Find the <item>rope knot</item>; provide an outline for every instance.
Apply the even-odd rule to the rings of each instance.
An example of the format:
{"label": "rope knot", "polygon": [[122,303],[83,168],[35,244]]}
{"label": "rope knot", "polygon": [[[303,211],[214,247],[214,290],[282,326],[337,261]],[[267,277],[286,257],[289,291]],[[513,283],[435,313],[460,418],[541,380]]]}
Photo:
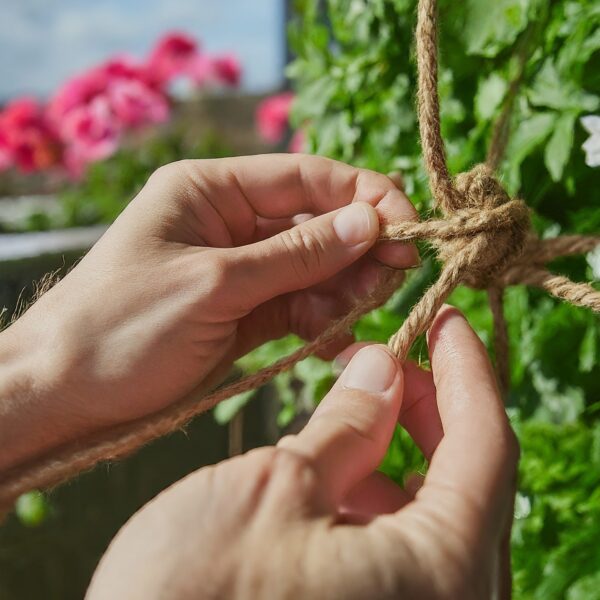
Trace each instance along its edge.
{"label": "rope knot", "polygon": [[526,206],[521,200],[511,199],[488,166],[481,164],[469,171],[458,175],[453,183],[457,198],[457,203],[461,208],[451,211],[446,218],[452,223],[454,235],[446,239],[438,239],[436,245],[440,259],[447,265],[452,260],[463,272],[462,281],[471,287],[483,289],[487,288],[502,271],[522,253],[529,228],[529,212]]}

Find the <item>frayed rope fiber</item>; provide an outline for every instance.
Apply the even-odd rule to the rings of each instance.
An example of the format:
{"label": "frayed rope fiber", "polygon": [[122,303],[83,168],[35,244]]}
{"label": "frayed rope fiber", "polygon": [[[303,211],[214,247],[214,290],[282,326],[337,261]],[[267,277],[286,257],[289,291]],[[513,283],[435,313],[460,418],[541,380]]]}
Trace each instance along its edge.
{"label": "frayed rope fiber", "polygon": [[[528,208],[523,201],[509,197],[493,173],[501,160],[506,146],[509,117],[523,69],[510,87],[501,115],[492,137],[487,162],[453,178],[449,174],[440,130],[439,103],[437,88],[437,8],[435,0],[419,0],[416,35],[418,78],[418,111],[421,142],[435,207],[442,218],[419,222],[384,224],[381,239],[406,242],[426,239],[433,244],[443,265],[439,278],[418,301],[399,330],[387,343],[398,359],[405,360],[415,339],[429,328],[435,315],[452,291],[460,284],[487,290],[494,319],[494,336],[496,367],[501,388],[508,388],[508,338],[503,313],[503,290],[507,285],[524,284],[536,286],[565,301],[600,312],[600,293],[587,283],[577,283],[547,270],[545,264],[558,257],[588,252],[600,244],[600,237],[572,235],[542,241],[531,231]],[[0,479],[0,507],[8,509],[19,495],[32,489],[52,487],[101,462],[121,459],[152,440],[184,427],[192,418],[230,397],[261,386],[278,374],[289,369],[348,330],[355,321],[388,299],[401,282],[401,274],[390,270],[379,289],[355,306],[349,314],[335,322],[316,339],[270,366],[202,397],[192,395],[159,412],[70,444],[40,458],[14,468]]]}

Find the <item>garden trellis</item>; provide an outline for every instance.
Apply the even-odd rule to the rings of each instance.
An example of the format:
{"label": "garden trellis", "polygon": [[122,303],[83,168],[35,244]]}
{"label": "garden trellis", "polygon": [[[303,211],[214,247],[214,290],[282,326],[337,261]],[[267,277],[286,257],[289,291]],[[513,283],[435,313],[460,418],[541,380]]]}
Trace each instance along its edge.
{"label": "garden trellis", "polygon": [[[600,236],[564,236],[542,241],[534,235],[529,225],[529,210],[523,201],[510,198],[493,174],[506,145],[512,103],[518,88],[520,75],[514,81],[492,139],[487,162],[453,178],[449,174],[440,130],[437,85],[437,14],[435,0],[420,0],[416,36],[419,79],[419,122],[423,152],[435,206],[443,218],[416,223],[392,223],[384,225],[382,239],[404,241],[423,239],[433,243],[443,264],[440,276],[417,303],[400,329],[389,341],[389,346],[400,359],[405,359],[415,339],[427,329],[438,309],[452,291],[460,284],[487,289],[495,322],[496,361],[501,385],[507,386],[507,335],[503,317],[502,298],[504,286],[519,283],[537,286],[568,302],[600,312],[600,293],[587,283],[577,283],[547,270],[545,264],[557,257],[586,252],[600,245]],[[400,274],[391,271],[382,286],[344,317],[334,323],[314,341],[269,367],[222,388],[202,398],[190,397],[160,412],[70,445],[38,460],[15,468],[0,481],[0,504],[8,507],[18,495],[33,488],[41,488],[55,485],[103,460],[118,460],[149,441],[182,427],[194,416],[237,394],[258,387],[316,351],[344,331],[361,316],[386,300],[399,284]]]}

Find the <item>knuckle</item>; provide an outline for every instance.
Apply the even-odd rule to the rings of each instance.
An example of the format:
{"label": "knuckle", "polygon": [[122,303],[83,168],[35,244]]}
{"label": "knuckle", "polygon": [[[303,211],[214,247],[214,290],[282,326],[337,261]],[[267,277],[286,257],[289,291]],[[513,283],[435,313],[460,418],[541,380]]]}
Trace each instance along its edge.
{"label": "knuckle", "polygon": [[308,458],[299,453],[284,447],[275,447],[275,452],[273,457],[272,470],[273,476],[278,477],[285,476],[286,478],[291,475],[293,479],[296,479],[295,475],[305,471],[310,468],[310,464]]}
{"label": "knuckle", "polygon": [[204,253],[207,260],[199,261],[202,274],[201,280],[209,293],[213,294],[218,293],[225,289],[230,283],[232,271],[232,262],[226,255],[226,253],[218,249],[211,249]]}
{"label": "knuckle", "polygon": [[169,182],[180,173],[180,162],[173,162],[162,165],[158,168],[151,174],[149,178],[149,182]]}
{"label": "knuckle", "polygon": [[282,448],[288,448],[293,447],[298,437],[294,434],[287,434],[278,440],[277,445],[277,447]]}
{"label": "knuckle", "polygon": [[283,232],[280,236],[280,243],[283,244],[285,251],[289,257],[291,266],[295,274],[299,279],[304,280],[311,273],[320,268],[324,260],[326,251],[326,246],[323,239],[314,231],[308,228],[299,226]]}
{"label": "knuckle", "polygon": [[284,447],[272,446],[250,452],[247,456],[252,463],[254,468],[259,474],[258,478],[264,481],[263,490],[266,494],[270,488],[275,487],[281,490],[296,490],[308,481],[313,479],[314,471],[309,459],[300,453]]}

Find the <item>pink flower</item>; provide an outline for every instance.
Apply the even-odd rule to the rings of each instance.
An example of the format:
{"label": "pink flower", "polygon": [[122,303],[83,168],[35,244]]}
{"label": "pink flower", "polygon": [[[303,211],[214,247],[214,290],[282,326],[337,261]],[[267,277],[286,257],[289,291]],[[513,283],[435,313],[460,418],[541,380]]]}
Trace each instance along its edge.
{"label": "pink flower", "polygon": [[0,129],[0,171],[3,171],[7,169],[12,166],[13,160],[8,141],[4,133]]}
{"label": "pink flower", "polygon": [[238,59],[232,54],[228,53],[213,58],[212,62],[213,78],[219,83],[231,86],[238,86],[241,79],[241,66]]}
{"label": "pink flower", "polygon": [[214,76],[214,68],[213,61],[206,54],[200,53],[190,60],[186,70],[186,74],[196,86],[201,87],[210,84]]}
{"label": "pink flower", "polygon": [[169,116],[169,106],[167,100],[162,94],[151,88],[141,81],[132,79],[132,80],[117,81],[111,84],[108,89],[108,97],[116,118],[122,125],[133,127],[148,123],[158,123],[165,122]]}
{"label": "pink flower", "polygon": [[54,121],[58,121],[70,111],[83,105],[87,105],[105,90],[108,83],[108,74],[102,69],[95,68],[83,74],[73,77],[60,87],[49,103],[48,112],[50,116]]}
{"label": "pink flower", "polygon": [[108,99],[104,96],[97,96],[93,101],[86,105],[80,106],[70,111],[64,118],[61,123],[60,135],[66,146],[65,155],[65,164],[72,170],[75,165],[81,165],[106,158],[111,155],[117,150],[121,131],[121,127],[112,110]]}
{"label": "pink flower", "polygon": [[291,92],[285,92],[270,97],[262,101],[258,107],[257,112],[257,126],[260,136],[266,141],[270,143],[279,143],[285,134],[288,127],[290,108],[295,95]]}
{"label": "pink flower", "polygon": [[138,63],[132,58],[125,56],[117,56],[70,79],[59,89],[50,102],[48,110],[52,119],[59,120],[67,113],[74,108],[88,104],[98,96],[105,93],[110,84],[116,81],[135,81],[139,80],[150,85],[150,79],[145,67]]}
{"label": "pink flower", "polygon": [[303,130],[299,129],[294,132],[294,133],[289,143],[288,148],[289,152],[296,153],[303,152],[305,145],[305,134]]}
{"label": "pink flower", "polygon": [[0,114],[0,168],[16,165],[21,171],[28,172],[49,167],[56,163],[58,158],[58,147],[56,137],[46,118],[43,108],[35,99],[25,97],[10,102]]}
{"label": "pink flower", "polygon": [[178,76],[186,73],[191,63],[198,54],[198,49],[195,40],[183,33],[177,32],[173,32],[161,38],[151,52],[146,65],[149,74],[158,85],[165,85]]}
{"label": "pink flower", "polygon": [[98,66],[96,70],[100,73],[105,76],[106,80],[110,81],[117,80],[138,80],[150,84],[150,77],[146,66],[135,59],[127,55],[117,55]]}

